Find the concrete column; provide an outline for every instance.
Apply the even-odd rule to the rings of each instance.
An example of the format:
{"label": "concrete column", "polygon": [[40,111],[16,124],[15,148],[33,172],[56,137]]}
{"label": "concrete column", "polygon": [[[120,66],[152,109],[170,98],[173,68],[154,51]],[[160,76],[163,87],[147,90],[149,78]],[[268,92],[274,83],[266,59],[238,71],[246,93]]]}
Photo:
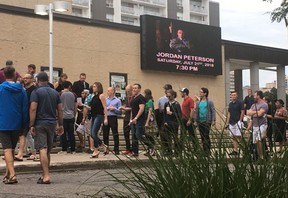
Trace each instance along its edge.
{"label": "concrete column", "polygon": [[286,94],[285,90],[286,86],[285,81],[285,66],[281,65],[278,65],[277,68],[277,99],[282,99],[286,104]]}
{"label": "concrete column", "polygon": [[187,1],[188,0],[184,1],[186,0],[182,1],[183,13],[183,20],[186,21],[190,21],[190,2],[189,0]]}
{"label": "concrete column", "polygon": [[238,95],[238,97],[241,101],[243,98],[243,89],[242,74],[242,70],[238,69],[239,70],[234,70],[234,79],[235,87],[235,91],[237,91]]}
{"label": "concrete column", "polygon": [[230,101],[230,66],[231,62],[228,58],[226,61],[225,59],[225,106],[229,106],[228,105]]}
{"label": "concrete column", "polygon": [[253,93],[258,90],[259,90],[259,63],[257,62],[251,62],[250,65],[250,81],[252,92]]}

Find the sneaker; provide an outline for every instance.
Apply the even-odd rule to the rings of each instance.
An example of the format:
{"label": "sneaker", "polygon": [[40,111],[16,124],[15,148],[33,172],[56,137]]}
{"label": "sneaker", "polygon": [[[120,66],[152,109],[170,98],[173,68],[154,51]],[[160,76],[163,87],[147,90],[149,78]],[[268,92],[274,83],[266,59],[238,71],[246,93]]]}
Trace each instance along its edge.
{"label": "sneaker", "polygon": [[86,153],[91,154],[95,151],[93,149],[92,151],[89,147],[86,152]]}
{"label": "sneaker", "polygon": [[70,155],[71,154],[73,155],[76,154],[76,151],[71,151]]}
{"label": "sneaker", "polygon": [[79,147],[76,149],[76,153],[82,153],[83,151],[84,150],[80,147]]}
{"label": "sneaker", "polygon": [[232,152],[228,153],[228,155],[238,155],[239,153],[233,150]]}
{"label": "sneaker", "polygon": [[150,156],[155,156],[156,154],[156,153],[155,149],[150,149],[150,154],[149,152]]}
{"label": "sneaker", "polygon": [[143,155],[145,156],[149,156],[151,151],[149,148]]}
{"label": "sneaker", "polygon": [[134,157],[136,158],[140,155],[132,152],[128,155],[127,156],[127,157],[131,158]]}
{"label": "sneaker", "polygon": [[67,154],[67,151],[60,151],[56,154]]}
{"label": "sneaker", "polygon": [[130,150],[126,150],[121,152],[123,155],[127,155],[131,153],[131,151]]}
{"label": "sneaker", "polygon": [[29,158],[32,154],[33,153],[30,153],[23,155],[23,158]]}
{"label": "sneaker", "polygon": [[284,151],[279,149],[278,149],[276,152],[276,153],[280,154]]}

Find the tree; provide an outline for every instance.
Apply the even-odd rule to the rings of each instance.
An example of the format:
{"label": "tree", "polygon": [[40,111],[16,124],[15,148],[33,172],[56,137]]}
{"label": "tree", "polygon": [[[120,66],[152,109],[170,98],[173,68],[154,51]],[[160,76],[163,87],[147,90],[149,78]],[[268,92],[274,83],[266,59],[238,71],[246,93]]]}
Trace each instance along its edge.
{"label": "tree", "polygon": [[[273,87],[270,91],[267,91],[263,93],[264,97],[267,96],[269,97],[271,101],[275,101],[277,98],[278,100],[277,95],[277,88]],[[286,94],[286,98],[280,98],[284,101],[286,101],[286,108],[288,108],[288,94]]]}
{"label": "tree", "polygon": [[271,101],[275,101],[277,98],[277,90],[274,86],[270,91],[267,91],[263,93],[264,97],[267,96],[269,97]]}
{"label": "tree", "polygon": [[[275,21],[279,23],[280,22],[283,20],[285,22],[285,26],[288,27],[287,12],[288,14],[288,0],[283,0],[279,7],[275,9],[271,12],[268,13],[270,13],[271,21],[274,22],[275,22]],[[267,2],[271,2],[270,3],[274,0],[262,0]]]}

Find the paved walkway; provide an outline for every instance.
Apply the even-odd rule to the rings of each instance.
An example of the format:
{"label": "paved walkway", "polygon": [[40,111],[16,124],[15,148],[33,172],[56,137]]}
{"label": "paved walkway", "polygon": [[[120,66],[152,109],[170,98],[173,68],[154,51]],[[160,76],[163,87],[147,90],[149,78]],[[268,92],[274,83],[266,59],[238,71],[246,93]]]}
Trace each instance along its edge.
{"label": "paved walkway", "polygon": [[[122,162],[129,163],[132,161],[135,163],[135,161],[140,163],[144,163],[148,162],[148,157],[144,156],[143,153],[144,152],[140,153],[138,158],[131,158],[131,159],[124,155],[115,155],[112,153],[108,153],[110,154],[104,156],[101,151],[99,158],[90,158],[90,154],[84,153],[68,154],[51,154],[51,161],[50,170],[64,170],[97,169],[106,169],[123,167],[124,163]],[[16,161],[14,163],[16,172],[29,172],[40,171],[40,161],[27,160],[25,157],[22,162]],[[2,159],[0,159],[0,173],[5,170],[5,161]]]}
{"label": "paved walkway", "polygon": [[[115,155],[111,152],[107,155],[103,156],[103,152],[100,153],[99,158],[90,158],[90,154],[85,153],[67,154],[69,153],[63,154],[51,154],[51,160],[50,171],[57,171],[80,170],[103,169],[109,169],[122,168],[130,164],[135,166],[135,163],[139,163],[139,165],[143,166],[148,163],[150,163],[148,157],[144,155],[144,151],[140,152],[138,159],[133,157],[131,159],[124,155]],[[17,174],[22,173],[26,173],[37,172],[41,171],[40,162],[38,161],[28,160],[25,158],[22,162],[16,161],[14,162],[15,168]],[[5,161],[2,159],[0,159],[0,176],[5,170]],[[230,158],[227,153],[227,159]],[[229,149],[226,149],[228,153]]]}

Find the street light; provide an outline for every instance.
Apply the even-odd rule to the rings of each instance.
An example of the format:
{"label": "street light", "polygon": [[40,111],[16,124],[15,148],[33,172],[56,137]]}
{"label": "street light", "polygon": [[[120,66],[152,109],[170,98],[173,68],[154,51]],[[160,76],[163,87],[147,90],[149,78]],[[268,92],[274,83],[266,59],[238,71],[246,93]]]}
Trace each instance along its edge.
{"label": "street light", "polygon": [[53,83],[53,12],[63,12],[68,11],[68,3],[64,1],[56,1],[52,3],[50,3],[47,5],[35,5],[34,13],[38,15],[49,15],[49,79],[50,83]]}

